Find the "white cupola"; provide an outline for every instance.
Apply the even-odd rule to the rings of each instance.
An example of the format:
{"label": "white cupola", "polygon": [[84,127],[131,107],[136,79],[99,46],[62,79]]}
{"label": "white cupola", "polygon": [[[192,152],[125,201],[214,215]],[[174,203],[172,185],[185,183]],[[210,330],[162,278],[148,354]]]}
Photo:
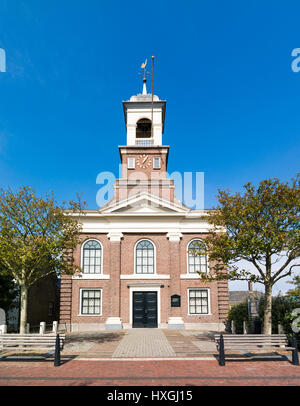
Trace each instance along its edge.
{"label": "white cupola", "polygon": [[[127,146],[162,146],[162,135],[164,132],[164,126],[166,101],[160,100],[157,95],[153,95],[153,101],[152,98],[152,94],[147,93],[146,78],[145,76],[143,79],[143,90],[141,94],[134,95],[127,101],[123,101],[123,106],[127,137]],[[153,124],[153,130],[152,127],[152,122]]]}

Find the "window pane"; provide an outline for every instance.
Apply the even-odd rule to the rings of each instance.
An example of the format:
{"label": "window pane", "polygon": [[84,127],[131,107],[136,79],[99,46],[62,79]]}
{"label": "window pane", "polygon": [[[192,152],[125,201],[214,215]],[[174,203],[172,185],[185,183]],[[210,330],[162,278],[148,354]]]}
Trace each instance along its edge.
{"label": "window pane", "polygon": [[139,241],[136,247],[136,267],[135,272],[139,274],[142,273],[148,274],[150,273],[154,273],[154,248],[153,244],[149,241],[145,240]]}
{"label": "window pane", "polygon": [[97,273],[101,273],[101,244],[96,241],[89,241],[85,243],[83,251],[83,272],[93,274]]}
{"label": "window pane", "polygon": [[83,290],[82,293],[82,314],[99,314],[102,312],[100,311],[101,305],[101,291],[99,290]]}
{"label": "window pane", "polygon": [[192,273],[199,272],[205,272],[207,271],[205,249],[206,251],[205,244],[200,240],[195,240],[190,243],[188,247],[188,272]]}
{"label": "window pane", "polygon": [[190,314],[207,314],[208,312],[208,291],[203,289],[196,289],[194,290],[190,290],[189,293],[189,310]]}

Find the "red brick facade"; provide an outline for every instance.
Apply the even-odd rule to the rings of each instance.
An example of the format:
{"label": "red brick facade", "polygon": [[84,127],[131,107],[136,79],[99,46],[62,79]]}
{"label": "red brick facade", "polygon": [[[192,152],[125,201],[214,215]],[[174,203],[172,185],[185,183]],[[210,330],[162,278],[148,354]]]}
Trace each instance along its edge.
{"label": "red brick facade", "polygon": [[[75,279],[69,276],[62,276],[61,289],[60,322],[66,324],[68,329],[77,330],[93,329],[91,330],[105,329],[105,323],[108,317],[120,317],[124,326],[130,327],[132,319],[130,315],[131,308],[130,304],[132,291],[131,285],[142,291],[148,284],[158,286],[160,298],[159,315],[159,326],[167,327],[169,317],[181,316],[186,328],[197,328],[197,323],[200,329],[215,330],[222,328],[222,324],[225,320],[228,307],[228,292],[227,281],[219,282],[205,283],[198,279],[181,279],[182,275],[187,275],[187,248],[190,241],[199,237],[205,241],[205,235],[193,234],[183,234],[179,241],[169,241],[166,234],[143,234],[124,233],[120,241],[110,241],[106,234],[84,234],[82,240],[95,239],[100,241],[102,245],[103,263],[102,275],[109,275],[110,279],[87,279],[81,278]],[[162,277],[169,276],[169,279],[159,279],[154,276],[150,279],[122,279],[134,275],[135,247],[136,243],[142,239],[148,239],[155,245],[156,275]],[[101,315],[80,315],[80,291],[84,288],[101,289]],[[199,288],[208,289],[209,295],[209,314],[189,315],[188,302],[188,290],[192,288]],[[170,307],[170,299],[173,294],[181,295],[181,307]],[[75,252],[76,263],[80,266],[81,262],[81,245]]]}

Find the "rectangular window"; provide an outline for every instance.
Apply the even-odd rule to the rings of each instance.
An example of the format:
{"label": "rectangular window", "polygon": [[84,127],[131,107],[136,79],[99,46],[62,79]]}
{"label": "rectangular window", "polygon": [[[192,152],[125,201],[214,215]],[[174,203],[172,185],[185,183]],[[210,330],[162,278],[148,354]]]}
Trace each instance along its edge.
{"label": "rectangular window", "polygon": [[94,290],[90,289],[82,289],[81,292],[81,314],[84,315],[100,315],[101,313],[101,289]]}
{"label": "rectangular window", "polygon": [[153,168],[156,169],[160,169],[161,167],[161,162],[160,157],[154,157],[153,160]]}
{"label": "rectangular window", "polygon": [[135,158],[128,158],[128,169],[135,169]]}
{"label": "rectangular window", "polygon": [[206,289],[190,289],[189,292],[189,314],[194,315],[203,314],[207,314],[209,313],[208,296],[208,290]]}

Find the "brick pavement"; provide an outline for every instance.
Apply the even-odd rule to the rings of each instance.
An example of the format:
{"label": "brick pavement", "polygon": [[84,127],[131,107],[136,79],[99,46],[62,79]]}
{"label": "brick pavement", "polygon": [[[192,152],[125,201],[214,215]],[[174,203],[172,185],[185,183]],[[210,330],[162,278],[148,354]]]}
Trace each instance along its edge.
{"label": "brick pavement", "polygon": [[63,364],[59,367],[54,367],[53,362],[47,361],[35,362],[12,362],[2,361],[0,371],[0,386],[31,386],[29,385],[48,386],[83,386],[177,386],[191,385],[202,386],[209,386],[213,385],[222,386],[257,385],[264,386],[300,386],[300,367],[294,366],[287,361],[251,361],[227,362],[226,367],[220,367],[217,361],[197,361],[193,360],[185,361],[166,360],[162,361],[78,361],[74,359]]}
{"label": "brick pavement", "polygon": [[[226,367],[219,367],[216,355],[216,351],[212,335],[188,331],[148,329],[136,329],[125,331],[70,334],[61,356],[63,362],[60,367],[53,367],[53,357],[43,361],[0,361],[0,386],[31,385],[46,386],[50,385],[59,386],[79,385],[92,386],[142,386],[157,385],[172,386],[193,385],[200,386],[223,385],[249,385],[300,386],[300,367],[294,366],[287,360],[254,361],[241,354],[226,360]],[[141,357],[128,360],[127,357]]]}

